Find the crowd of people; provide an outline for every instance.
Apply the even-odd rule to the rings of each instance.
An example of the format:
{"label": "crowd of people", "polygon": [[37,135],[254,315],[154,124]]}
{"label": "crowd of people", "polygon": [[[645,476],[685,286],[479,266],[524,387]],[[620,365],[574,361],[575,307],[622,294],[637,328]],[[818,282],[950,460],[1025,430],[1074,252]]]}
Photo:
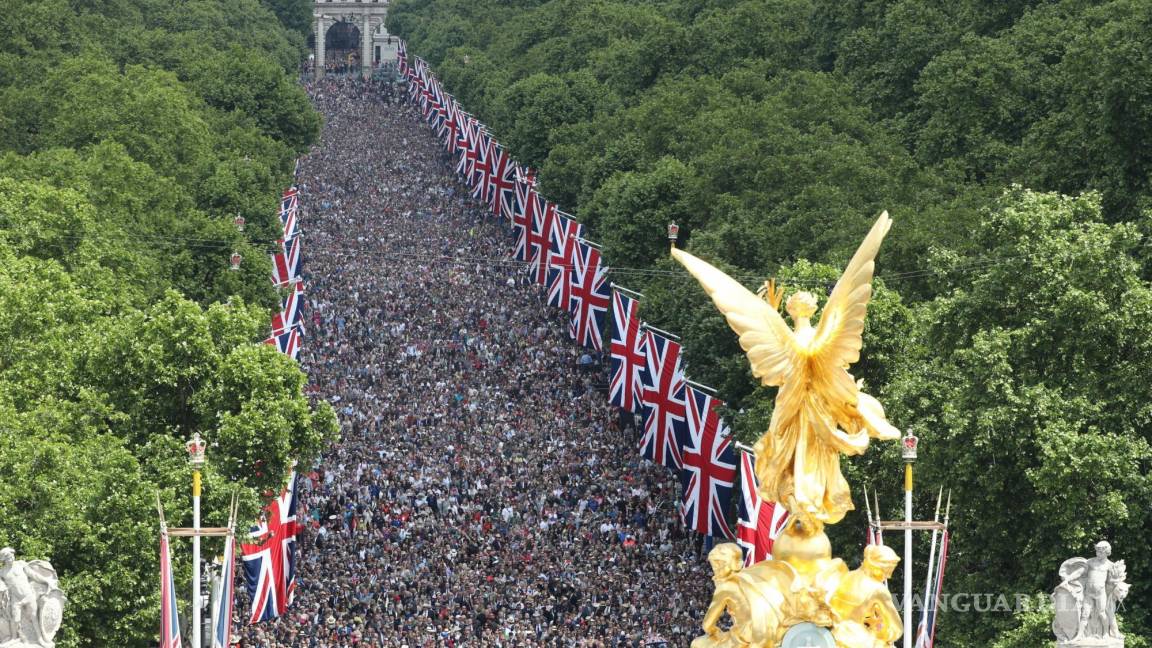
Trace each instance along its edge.
{"label": "crowd of people", "polygon": [[670,646],[686,646],[696,634],[713,586],[697,537],[685,530],[675,510],[679,485],[669,470],[638,459],[636,431],[621,423],[604,396],[602,363],[589,364],[584,350],[569,342],[564,314],[546,305],[522,265],[511,260],[510,229],[469,198],[443,146],[408,101],[386,101],[382,83],[347,78],[316,81],[307,88],[326,119],[321,144],[301,160],[298,177],[306,255],[307,334],[301,359],[313,398],[330,401],[341,418],[341,438],[300,481],[302,517],[295,602],[284,618],[244,628],[244,645],[272,648],[538,646],[634,647],[665,639]]}

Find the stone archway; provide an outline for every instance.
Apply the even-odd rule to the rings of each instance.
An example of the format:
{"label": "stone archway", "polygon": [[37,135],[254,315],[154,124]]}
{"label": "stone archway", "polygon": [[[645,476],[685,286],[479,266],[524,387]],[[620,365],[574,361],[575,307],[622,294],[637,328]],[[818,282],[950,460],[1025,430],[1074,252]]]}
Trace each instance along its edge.
{"label": "stone archway", "polygon": [[387,17],[388,0],[315,0],[314,20],[313,57],[314,74],[317,79],[322,78],[327,68],[359,69],[364,78],[370,77],[375,63],[374,35]]}
{"label": "stone archway", "polygon": [[356,25],[350,22],[338,21],[328,28],[325,38],[325,58],[329,66],[335,65],[337,72],[347,72],[353,70],[358,71],[363,66],[361,40],[364,36]]}

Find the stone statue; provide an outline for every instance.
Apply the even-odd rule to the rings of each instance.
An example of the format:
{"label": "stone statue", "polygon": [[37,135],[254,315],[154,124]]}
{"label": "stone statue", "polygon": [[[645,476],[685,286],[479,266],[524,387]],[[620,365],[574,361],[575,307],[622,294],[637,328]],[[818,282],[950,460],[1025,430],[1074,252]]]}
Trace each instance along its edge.
{"label": "stone statue", "polygon": [[1095,545],[1096,556],[1090,559],[1074,558],[1064,561],[1059,570],[1061,581],[1052,594],[1055,610],[1053,627],[1058,647],[1122,648],[1125,642],[1118,628],[1115,614],[1117,606],[1127,595],[1129,586],[1126,582],[1126,569],[1124,561],[1110,562],[1111,546],[1107,541],[1101,541]]}
{"label": "stone statue", "polygon": [[670,252],[699,282],[732,327],[749,359],[753,375],[766,386],[779,386],[769,429],[755,444],[756,472],[762,499],[784,504],[792,514],[805,513],[827,523],[837,523],[853,507],[849,487],[840,470],[840,455],[863,455],[871,438],[890,440],[899,438],[900,432],[887,421],[881,403],[863,391],[847,369],[859,359],[876,253],[892,222],[886,212],[879,217],[833,289],[815,327],[810,322],[818,307],[815,295],[801,290],[787,300],[786,309],[795,327],[791,329],[777,310],[772,289],[768,299],[761,298],[715,267],[675,247]]}
{"label": "stone statue", "polygon": [[66,597],[59,588],[56,571],[47,561],[35,560],[26,562],[15,559],[15,551],[11,548],[2,548],[0,552],[0,648],[53,648],[55,635],[61,624]]}
{"label": "stone statue", "polygon": [[[705,634],[692,641],[691,648],[777,648],[790,629],[808,625],[814,630],[830,634],[838,648],[889,648],[902,634],[901,618],[884,583],[900,560],[889,547],[868,546],[860,569],[849,572],[841,559],[831,558],[830,544],[818,519],[799,516],[790,520],[774,546],[774,558],[743,569],[741,551],[737,545],[729,543],[718,545],[708,555],[714,571],[715,592],[702,624]],[[719,630],[718,623],[726,611],[731,618],[733,626],[726,632]]]}

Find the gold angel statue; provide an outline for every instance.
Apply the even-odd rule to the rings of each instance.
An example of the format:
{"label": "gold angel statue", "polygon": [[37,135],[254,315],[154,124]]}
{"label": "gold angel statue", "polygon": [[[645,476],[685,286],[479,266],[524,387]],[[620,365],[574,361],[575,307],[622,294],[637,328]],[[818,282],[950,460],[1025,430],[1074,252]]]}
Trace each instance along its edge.
{"label": "gold angel statue", "polygon": [[815,295],[801,290],[787,299],[786,309],[795,327],[790,329],[778,310],[780,296],[770,287],[765,300],[715,267],[675,247],[671,254],[696,278],[726,318],[748,356],[754,376],[766,386],[779,386],[769,429],[755,444],[756,472],[762,498],[783,503],[795,515],[811,516],[825,523],[837,523],[853,508],[849,488],[840,470],[840,454],[857,455],[866,451],[870,437],[885,440],[897,439],[901,433],[887,421],[881,403],[864,392],[847,369],[859,359],[865,316],[871,295],[875,256],[892,222],[887,213],[881,214],[833,289],[815,328],[809,321],[818,308]]}

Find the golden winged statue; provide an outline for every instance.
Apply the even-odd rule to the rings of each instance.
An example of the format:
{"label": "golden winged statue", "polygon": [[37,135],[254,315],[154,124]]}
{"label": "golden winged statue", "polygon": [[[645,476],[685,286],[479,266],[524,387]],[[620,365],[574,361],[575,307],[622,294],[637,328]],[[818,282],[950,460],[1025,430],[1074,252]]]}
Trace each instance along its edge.
{"label": "golden winged statue", "polygon": [[803,290],[787,299],[786,309],[795,327],[790,329],[778,311],[779,296],[769,287],[767,298],[777,302],[773,305],[707,262],[674,247],[671,254],[698,280],[737,335],[748,357],[754,376],[767,386],[779,386],[769,429],[755,444],[756,470],[761,497],[784,504],[793,515],[812,517],[826,523],[838,523],[853,506],[848,485],[840,470],[840,454],[857,455],[866,451],[870,437],[888,441],[899,438],[900,432],[886,420],[882,405],[863,391],[847,369],[859,359],[867,307],[871,296],[875,256],[892,222],[886,211],[878,219],[834,287],[815,328],[809,323],[817,308],[816,296]]}

